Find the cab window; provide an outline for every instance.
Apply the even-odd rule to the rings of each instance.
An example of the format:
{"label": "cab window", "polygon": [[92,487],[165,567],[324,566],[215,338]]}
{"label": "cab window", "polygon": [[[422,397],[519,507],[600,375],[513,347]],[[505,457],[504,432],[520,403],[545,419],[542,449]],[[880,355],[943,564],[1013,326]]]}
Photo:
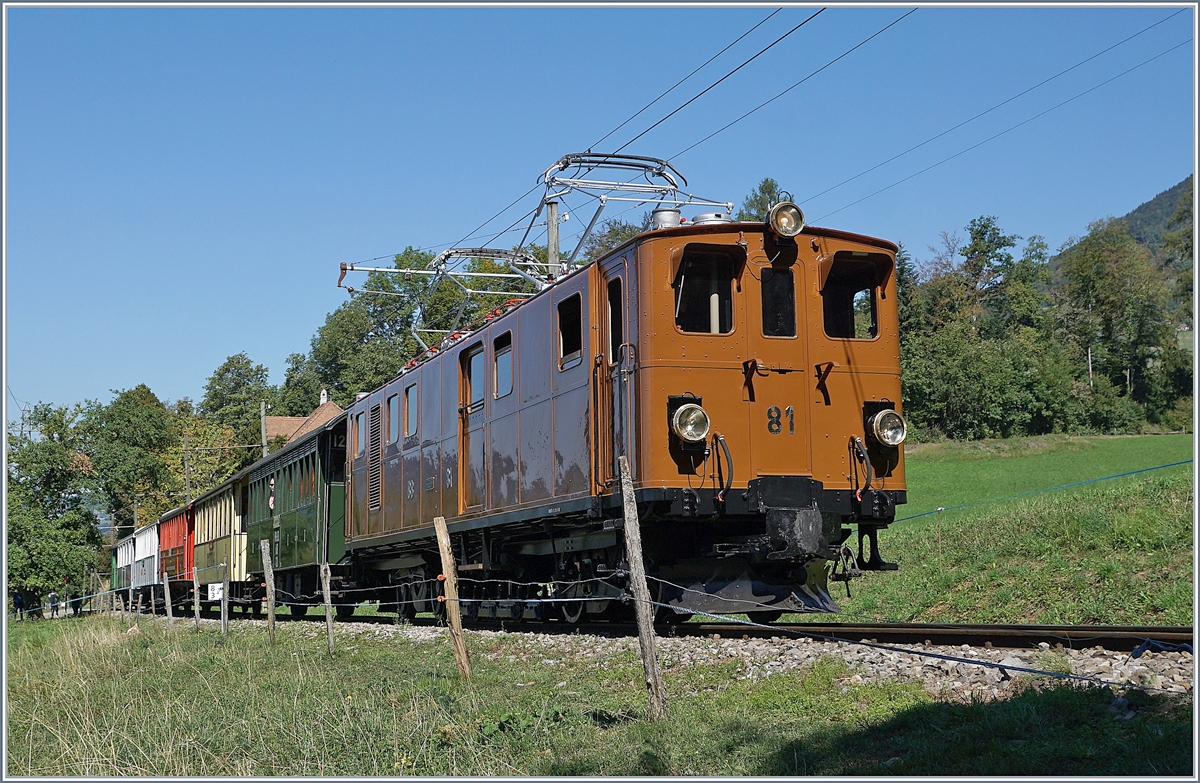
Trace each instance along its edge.
{"label": "cab window", "polygon": [[793,272],[791,268],[780,268],[766,267],[761,270],[762,327],[764,336],[783,337],[794,337],[796,333],[796,314]]}
{"label": "cab window", "polygon": [[740,265],[741,251],[718,246],[690,245],[685,250],[674,281],[675,323],[680,332],[703,334],[730,334],[733,330],[733,280]]}
{"label": "cab window", "polygon": [[825,335],[833,338],[854,339],[874,339],[878,334],[878,323],[876,302],[879,282],[878,266],[866,258],[861,258],[851,255],[844,257],[840,254],[833,262],[821,293],[823,305]]}

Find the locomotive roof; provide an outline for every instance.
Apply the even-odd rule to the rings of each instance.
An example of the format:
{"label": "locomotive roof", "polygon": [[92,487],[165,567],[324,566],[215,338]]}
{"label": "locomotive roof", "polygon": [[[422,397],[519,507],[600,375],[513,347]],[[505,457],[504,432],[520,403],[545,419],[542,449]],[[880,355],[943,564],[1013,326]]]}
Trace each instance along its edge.
{"label": "locomotive roof", "polygon": [[[722,233],[732,230],[745,231],[767,231],[765,223],[754,221],[731,221],[695,224],[686,224],[675,227],[652,230],[636,235],[607,253],[604,258],[616,254],[627,246],[639,243],[650,237]],[[891,241],[875,237],[842,230],[807,225],[800,231],[800,236],[816,236],[868,244],[893,253],[898,251],[899,246]]]}

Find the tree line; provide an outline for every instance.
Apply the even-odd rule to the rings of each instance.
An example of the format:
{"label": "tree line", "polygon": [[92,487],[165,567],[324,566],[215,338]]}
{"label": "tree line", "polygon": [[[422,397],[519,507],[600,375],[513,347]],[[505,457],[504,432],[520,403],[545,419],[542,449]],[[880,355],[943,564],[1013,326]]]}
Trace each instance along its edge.
{"label": "tree line", "polygon": [[[926,259],[917,259],[903,245],[896,258],[904,409],[916,439],[975,439],[1051,433],[1131,433],[1148,428],[1191,429],[1192,202],[1190,181],[1156,249],[1137,243],[1122,219],[1102,218],[1051,255],[1043,237],[1007,235],[994,215],[975,218],[959,233],[947,231]],[[306,416],[317,407],[322,388],[341,406],[391,379],[421,350],[412,327],[449,328],[460,314],[466,324],[530,287],[505,283],[494,294],[464,303],[461,290],[447,282],[430,290],[422,276],[375,272],[317,328],[306,351],[288,355],[282,385],[269,384],[267,368],[243,353],[231,355],[207,379],[201,400],[162,401],[144,383],[115,393],[108,404],[93,400],[71,406],[35,404],[8,433],[9,584],[45,590],[108,568],[98,521],[106,519],[109,541],[212,488],[262,455],[259,404],[269,404],[271,416]],[[648,212],[636,223],[613,218],[601,224],[582,250],[586,261],[594,260],[649,227]],[[761,220],[780,194],[778,183],[767,177],[744,199],[737,220]],[[396,270],[427,268],[434,254],[409,247],[392,259]],[[496,262],[475,258],[467,268],[480,272],[500,271]],[[545,261],[546,247],[525,248]]]}

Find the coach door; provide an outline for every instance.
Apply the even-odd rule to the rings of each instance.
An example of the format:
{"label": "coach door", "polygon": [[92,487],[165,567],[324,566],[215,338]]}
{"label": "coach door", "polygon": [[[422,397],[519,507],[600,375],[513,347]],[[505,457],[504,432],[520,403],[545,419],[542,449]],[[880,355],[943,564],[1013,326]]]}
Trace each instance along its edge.
{"label": "coach door", "polygon": [[806,374],[808,344],[804,337],[804,310],[798,306],[798,293],[803,290],[804,271],[794,252],[774,254],[774,264],[764,255],[751,258],[743,285],[749,306],[747,316],[747,357],[743,364],[743,400],[748,403],[753,469],[756,475],[808,475],[811,471],[811,454],[808,443],[810,427]]}
{"label": "coach door", "polygon": [[465,513],[481,509],[485,492],[484,405],[486,382],[485,378],[486,366],[484,344],[480,342],[464,350],[460,355],[460,371],[461,375],[459,416],[460,426],[460,444],[459,513]]}
{"label": "coach door", "polygon": [[605,298],[602,310],[605,326],[603,371],[606,376],[602,385],[604,395],[609,398],[601,403],[600,409],[606,413],[608,421],[601,423],[600,433],[611,432],[611,437],[598,436],[597,442],[606,444],[609,454],[596,456],[609,466],[609,477],[619,478],[618,458],[622,455],[627,456],[632,470],[636,462],[635,455],[631,453],[633,424],[631,409],[633,374],[636,357],[629,326],[628,304],[630,300],[628,286],[630,280],[628,258],[621,258],[609,264],[603,274]]}

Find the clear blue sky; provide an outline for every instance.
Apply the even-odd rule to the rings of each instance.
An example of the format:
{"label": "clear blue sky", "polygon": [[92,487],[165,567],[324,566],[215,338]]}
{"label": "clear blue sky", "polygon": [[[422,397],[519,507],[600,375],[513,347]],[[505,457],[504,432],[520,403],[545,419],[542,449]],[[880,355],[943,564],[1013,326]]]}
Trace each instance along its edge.
{"label": "clear blue sky", "polygon": [[[6,169],[6,405],[14,416],[14,399],[71,404],[146,382],[162,399],[201,398],[206,379],[227,356],[244,351],[281,383],[287,354],[307,351],[314,331],[347,294],[335,287],[339,265],[394,253],[409,245],[442,250],[533,186],[537,175],[564,153],[581,151],[770,13],[773,8],[8,8],[7,13]],[[841,208],[1005,130],[1193,37],[1192,9],[948,135],[819,198],[810,197],[991,107],[1181,9],[1143,6],[1124,8],[922,8],[784,97],[674,161],[698,195],[738,203],[766,175],[800,199],[811,222],[897,240],[925,260],[942,231],[960,231],[974,216],[995,215],[1007,233],[1044,236],[1053,250],[1101,216],[1122,215],[1194,171],[1194,44],[1187,44],[1026,125],[847,209]],[[834,6],[624,151],[669,158],[846,51],[912,7],[858,8]],[[607,142],[600,152],[619,146],[813,13],[817,8],[787,7]],[[487,228],[499,231],[536,204],[536,193]],[[494,244],[510,247],[520,235],[511,233]]]}

